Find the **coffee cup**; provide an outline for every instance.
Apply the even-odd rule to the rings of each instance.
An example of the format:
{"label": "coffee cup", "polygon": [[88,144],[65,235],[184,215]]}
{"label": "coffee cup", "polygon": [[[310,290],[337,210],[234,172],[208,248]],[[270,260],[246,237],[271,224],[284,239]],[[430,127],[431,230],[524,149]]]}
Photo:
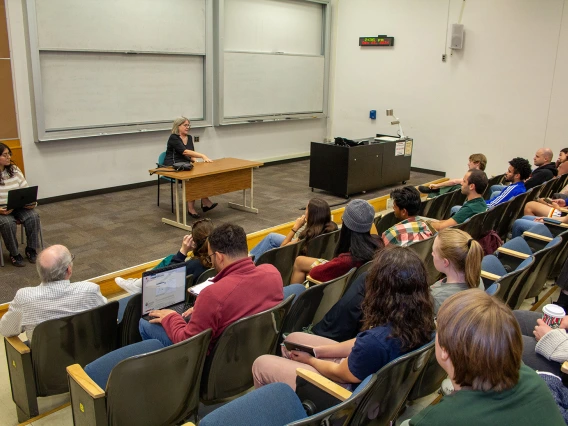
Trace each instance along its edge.
{"label": "coffee cup", "polygon": [[552,328],[558,328],[562,320],[566,315],[566,314],[563,308],[557,305],[553,304],[548,304],[543,307],[543,321]]}

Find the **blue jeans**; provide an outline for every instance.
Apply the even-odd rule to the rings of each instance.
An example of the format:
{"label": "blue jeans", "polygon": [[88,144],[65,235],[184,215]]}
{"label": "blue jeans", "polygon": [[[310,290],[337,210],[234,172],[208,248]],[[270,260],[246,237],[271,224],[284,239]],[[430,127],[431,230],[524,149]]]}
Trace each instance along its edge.
{"label": "blue jeans", "polygon": [[496,192],[500,192],[508,186],[506,185],[492,185],[490,188],[491,195],[492,194]]}
{"label": "blue jeans", "polygon": [[293,302],[294,303],[298,298],[306,289],[304,285],[302,284],[291,284],[289,285],[284,287],[283,290],[284,299],[287,299],[292,293],[296,296]]}
{"label": "blue jeans", "polygon": [[169,346],[174,343],[170,340],[161,324],[153,324],[143,319],[140,319],[139,324],[139,331],[141,336],[143,340],[156,339],[161,342],[165,346]]}
{"label": "blue jeans", "polygon": [[257,244],[249,253],[255,257],[255,262],[262,254],[271,249],[277,248],[281,246],[282,242],[285,240],[285,236],[275,233],[270,233]]}
{"label": "blue jeans", "polygon": [[459,205],[458,205],[451,207],[450,213],[451,211],[450,217],[451,217],[457,213],[461,208],[463,206]]}
{"label": "blue jeans", "polygon": [[537,225],[546,226],[543,224],[539,224],[538,222],[534,222],[535,216],[523,216],[522,218],[515,221],[513,225],[512,232],[512,238],[519,237],[517,236],[522,236],[523,232],[527,231],[533,227]]}

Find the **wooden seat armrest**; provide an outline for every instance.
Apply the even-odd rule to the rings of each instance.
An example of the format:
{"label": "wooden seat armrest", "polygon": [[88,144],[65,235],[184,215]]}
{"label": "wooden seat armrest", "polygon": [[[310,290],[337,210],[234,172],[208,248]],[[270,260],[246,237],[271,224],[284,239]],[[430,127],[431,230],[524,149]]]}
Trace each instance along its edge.
{"label": "wooden seat armrest", "polygon": [[350,397],[352,393],[346,389],[338,385],[334,382],[317,373],[301,368],[296,369],[297,375],[313,385],[324,391],[341,401],[344,401]]}
{"label": "wooden seat armrest", "polygon": [[5,337],[5,341],[11,345],[17,352],[21,354],[25,354],[30,353],[30,348],[23,342],[21,340],[18,336],[14,336],[10,337]]}
{"label": "wooden seat armrest", "polygon": [[68,375],[87,393],[94,399],[101,398],[105,397],[105,391],[98,386],[87,374],[79,364],[74,364],[67,367],[66,368]]}
{"label": "wooden seat armrest", "polygon": [[485,271],[482,270],[481,273],[481,277],[484,278],[486,278],[495,281],[501,278],[501,276]]}
{"label": "wooden seat armrest", "polygon": [[561,367],[561,371],[568,374],[568,361],[565,361],[562,365]]}
{"label": "wooden seat armrest", "polygon": [[501,247],[500,247],[496,250],[500,253],[521,259],[526,259],[531,256],[530,255],[516,251],[507,248]]}
{"label": "wooden seat armrest", "polygon": [[317,280],[313,278],[309,275],[306,278],[308,281],[314,284],[322,284],[322,282]]}
{"label": "wooden seat armrest", "polygon": [[552,241],[552,238],[548,237],[538,234],[527,231],[526,231],[521,234],[525,237],[529,237],[535,239],[537,239],[543,241],[548,242]]}

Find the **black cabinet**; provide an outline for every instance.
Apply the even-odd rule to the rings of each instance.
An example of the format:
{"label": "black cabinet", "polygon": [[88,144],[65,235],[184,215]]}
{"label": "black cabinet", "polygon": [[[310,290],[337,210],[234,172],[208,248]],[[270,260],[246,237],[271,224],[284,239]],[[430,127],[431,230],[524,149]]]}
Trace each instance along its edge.
{"label": "black cabinet", "polygon": [[[412,140],[407,141],[372,143],[351,147],[315,142],[311,142],[310,161],[310,170],[309,187],[328,191],[335,194],[347,197],[353,194],[359,193],[406,181],[410,178],[411,156],[411,148]],[[397,151],[397,143],[402,143],[406,145],[410,141],[410,155],[405,155],[405,151]],[[398,145],[400,149],[403,145]]]}

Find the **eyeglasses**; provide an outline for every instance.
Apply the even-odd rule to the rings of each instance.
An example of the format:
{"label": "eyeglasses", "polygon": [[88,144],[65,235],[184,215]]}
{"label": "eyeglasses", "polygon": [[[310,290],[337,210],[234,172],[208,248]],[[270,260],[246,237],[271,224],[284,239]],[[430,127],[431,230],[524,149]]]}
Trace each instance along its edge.
{"label": "eyeglasses", "polygon": [[1,156],[5,158],[11,158],[12,155],[8,152],[4,153]]}
{"label": "eyeglasses", "polygon": [[75,255],[73,254],[71,254],[71,259],[72,259],[71,261],[72,263],[75,258]]}
{"label": "eyeglasses", "polygon": [[212,263],[212,258],[216,253],[220,253],[221,252],[217,252],[217,251],[212,253],[206,257],[209,263]]}

